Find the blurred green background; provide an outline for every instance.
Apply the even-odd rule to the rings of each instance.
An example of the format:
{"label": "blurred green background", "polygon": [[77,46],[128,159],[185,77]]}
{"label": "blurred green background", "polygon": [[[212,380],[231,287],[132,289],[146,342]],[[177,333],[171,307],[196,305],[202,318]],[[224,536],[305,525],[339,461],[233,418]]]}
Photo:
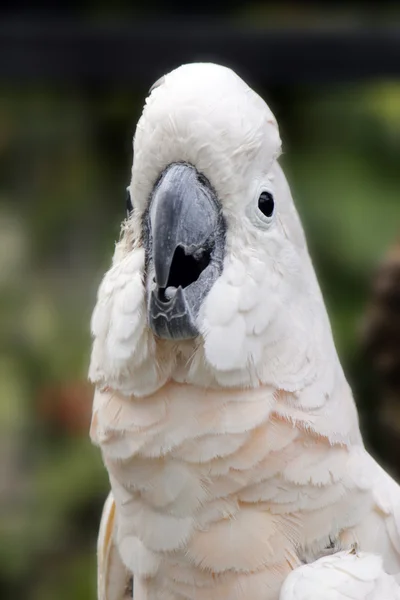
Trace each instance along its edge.
{"label": "blurred green background", "polygon": [[[38,82],[27,85],[1,83],[0,103],[0,598],[42,600],[95,599],[95,543],[100,512],[109,485],[98,449],[92,447],[88,437],[92,392],[86,381],[90,349],[89,323],[97,287],[109,264],[125,211],[125,189],[130,177],[132,135],[151,81],[146,88],[130,81],[126,88],[98,89],[69,86],[61,88]],[[400,80],[326,85],[254,87],[268,101],[280,124],[284,148],[283,162],[305,227],[311,251],[329,311],[340,356],[355,391],[367,443],[378,457],[382,453],[380,436],[375,426],[382,399],[379,384],[363,351],[360,329],[370,297],[372,274],[400,232]],[[225,8],[226,17],[257,23],[278,12],[255,3],[238,7]],[[282,23],[295,24],[315,15],[309,9],[305,16],[300,10],[279,14]]]}

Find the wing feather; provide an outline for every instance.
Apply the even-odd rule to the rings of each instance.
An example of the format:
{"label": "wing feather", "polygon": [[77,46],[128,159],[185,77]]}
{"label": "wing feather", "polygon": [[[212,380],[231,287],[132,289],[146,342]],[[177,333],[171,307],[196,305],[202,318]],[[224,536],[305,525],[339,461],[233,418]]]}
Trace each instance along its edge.
{"label": "wing feather", "polygon": [[105,503],[102,514],[97,545],[97,578],[98,600],[127,600],[132,597],[132,592],[130,583],[131,579],[131,575],[127,570],[122,561],[115,543],[115,531],[116,525],[115,502],[111,491]]}
{"label": "wing feather", "polygon": [[358,553],[354,551],[342,552],[319,559],[313,563],[302,566],[294,570],[287,578],[282,587],[279,600],[400,600],[400,588],[393,577],[384,572],[381,558],[375,555],[366,553]]}

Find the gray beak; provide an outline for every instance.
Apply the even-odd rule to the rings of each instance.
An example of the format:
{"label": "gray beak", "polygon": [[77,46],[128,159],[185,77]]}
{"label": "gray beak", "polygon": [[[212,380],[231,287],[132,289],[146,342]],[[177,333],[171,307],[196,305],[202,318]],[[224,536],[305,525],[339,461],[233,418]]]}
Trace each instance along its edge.
{"label": "gray beak", "polygon": [[193,338],[198,335],[196,321],[202,301],[222,271],[225,239],[225,228],[220,205],[209,183],[193,166],[178,162],[167,167],[156,185],[151,198],[149,208],[144,218],[144,242],[146,253],[147,275],[147,299],[148,321],[151,328],[158,337],[177,340]]}

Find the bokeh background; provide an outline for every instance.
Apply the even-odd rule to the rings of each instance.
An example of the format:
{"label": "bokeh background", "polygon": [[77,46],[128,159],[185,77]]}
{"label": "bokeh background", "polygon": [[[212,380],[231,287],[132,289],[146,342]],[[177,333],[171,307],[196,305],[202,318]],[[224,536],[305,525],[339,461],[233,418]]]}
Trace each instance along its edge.
{"label": "bokeh background", "polygon": [[268,102],[279,120],[285,150],[283,161],[304,224],[343,365],[354,389],[368,448],[398,477],[400,470],[400,246],[400,28],[399,4],[348,3],[344,6],[318,3],[204,2],[194,7],[182,2],[92,2],[76,5],[43,5],[19,2],[1,9],[0,18],[0,598],[18,600],[87,600],[95,598],[95,543],[102,504],[109,487],[98,449],[91,447],[88,436],[92,391],[86,380],[90,349],[89,323],[98,283],[109,264],[125,211],[125,188],[129,181],[132,137],[148,89],[160,75],[186,61],[211,60],[233,66]]}

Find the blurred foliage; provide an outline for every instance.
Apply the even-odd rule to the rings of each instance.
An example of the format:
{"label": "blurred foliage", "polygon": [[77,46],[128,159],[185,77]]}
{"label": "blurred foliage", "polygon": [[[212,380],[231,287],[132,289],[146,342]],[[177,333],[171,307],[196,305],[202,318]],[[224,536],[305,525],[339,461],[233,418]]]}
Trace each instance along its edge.
{"label": "blurred foliage", "polygon": [[[3,89],[0,98],[0,537],[0,598],[46,600],[85,600],[95,597],[95,544],[100,511],[109,483],[98,450],[92,447],[88,438],[91,393],[84,383],[90,354],[89,322],[98,283],[109,263],[125,210],[125,188],[129,180],[132,135],[147,89],[97,90],[22,88]],[[372,273],[400,229],[400,173],[398,167],[400,152],[400,83],[384,82],[367,85],[258,90],[268,100],[280,123],[285,152],[283,160],[304,225],[330,316],[339,353],[356,395],[366,436],[375,454],[379,454],[379,439],[373,435],[374,416],[379,407],[377,386],[360,349],[358,329],[366,306]]]}

